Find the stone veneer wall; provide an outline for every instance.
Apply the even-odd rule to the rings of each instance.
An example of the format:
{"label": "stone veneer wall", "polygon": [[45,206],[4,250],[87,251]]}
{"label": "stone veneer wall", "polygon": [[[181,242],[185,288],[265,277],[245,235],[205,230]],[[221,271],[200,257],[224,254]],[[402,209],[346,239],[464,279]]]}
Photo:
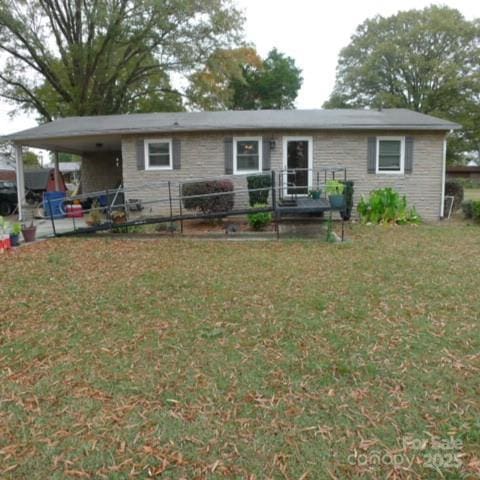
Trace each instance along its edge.
{"label": "stone veneer wall", "polygon": [[[140,136],[130,136],[122,138],[123,178],[125,187],[132,190],[127,196],[145,201],[154,200],[166,195],[167,191],[165,187],[152,187],[152,183],[170,180],[174,183],[194,178],[224,176],[224,137],[245,136],[262,136],[276,141],[276,147],[271,153],[271,168],[278,172],[283,168],[283,137],[288,136],[298,136],[313,137],[313,169],[334,165],[347,167],[348,179],[355,181],[355,206],[363,193],[367,194],[373,189],[390,186],[407,196],[408,203],[415,206],[424,219],[431,220],[439,218],[442,193],[443,150],[444,132],[403,131],[394,132],[390,131],[361,131],[267,132],[254,132],[182,133],[171,135],[149,135],[145,138],[179,139],[181,144],[181,166],[180,170],[150,171],[137,169],[136,143]],[[414,136],[414,148],[413,173],[403,175],[367,174],[367,138],[373,136],[406,136]]]}
{"label": "stone veneer wall", "polygon": [[80,175],[82,191],[84,193],[95,192],[107,189],[112,189],[117,188],[122,181],[122,177],[121,152],[103,152],[99,153],[85,154],[82,158]]}

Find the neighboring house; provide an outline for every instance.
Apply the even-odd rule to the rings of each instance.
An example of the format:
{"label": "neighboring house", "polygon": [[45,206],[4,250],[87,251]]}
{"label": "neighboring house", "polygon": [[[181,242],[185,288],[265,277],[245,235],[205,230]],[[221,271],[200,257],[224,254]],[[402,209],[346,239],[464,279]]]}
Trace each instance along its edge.
{"label": "neighboring house", "polygon": [[455,165],[447,166],[447,177],[450,179],[460,179],[480,181],[480,166],[474,165],[468,165]]}
{"label": "neighboring house", "polygon": [[16,179],[15,165],[15,161],[11,159],[9,155],[0,152],[0,181],[15,181]]}
{"label": "neighboring house", "polygon": [[[404,109],[384,109],[380,110],[327,110],[243,111],[140,114],[65,118],[6,137],[16,144],[82,155],[82,190],[88,192],[115,188],[122,183],[133,198],[149,201],[162,195],[161,182],[170,181],[176,184],[190,179],[234,175],[237,182],[248,174],[296,168],[310,169],[310,173],[299,180],[306,190],[313,185],[315,170],[334,165],[347,168],[347,177],[355,182],[355,202],[373,189],[390,186],[405,195],[425,219],[436,219],[443,215],[446,138],[450,130],[460,128],[457,124]],[[156,182],[159,188],[150,188]]]}
{"label": "neighboring house", "polygon": [[[58,163],[60,173],[63,175],[63,178],[66,183],[77,183],[80,178],[80,170],[81,166],[80,162],[60,162]],[[46,164],[46,168],[55,168],[55,163],[51,163],[47,165]]]}

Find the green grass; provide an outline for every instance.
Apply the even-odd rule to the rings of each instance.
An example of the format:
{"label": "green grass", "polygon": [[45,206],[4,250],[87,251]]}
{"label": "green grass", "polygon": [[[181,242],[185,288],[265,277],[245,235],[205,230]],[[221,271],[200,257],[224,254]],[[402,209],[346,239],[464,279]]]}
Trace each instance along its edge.
{"label": "green grass", "polygon": [[[137,241],[118,239],[64,239],[40,243],[1,257],[0,416],[0,478],[56,479],[73,478],[236,478],[337,479],[376,478],[477,478],[479,473],[480,411],[480,296],[476,294],[480,280],[480,230],[476,227],[354,227],[352,244],[330,245],[314,241],[224,242],[170,239]],[[447,439],[450,435],[461,442],[459,467],[430,468],[424,463],[436,452],[431,436]],[[354,454],[399,454],[414,460],[412,466],[360,465],[351,460]],[[406,439],[422,440],[422,449],[414,450]]]}
{"label": "green grass", "polygon": [[464,199],[467,200],[480,200],[480,188],[465,188],[464,191]]}

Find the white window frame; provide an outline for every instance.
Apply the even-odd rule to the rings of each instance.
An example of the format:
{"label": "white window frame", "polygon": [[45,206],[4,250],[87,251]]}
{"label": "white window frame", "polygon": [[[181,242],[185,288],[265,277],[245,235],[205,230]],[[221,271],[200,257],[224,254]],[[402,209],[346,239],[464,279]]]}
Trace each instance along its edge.
{"label": "white window frame", "polygon": [[[284,171],[288,171],[288,142],[293,141],[308,141],[308,190],[312,189],[313,181],[313,151],[314,145],[312,136],[283,136],[283,167]],[[288,194],[288,186],[286,181],[284,181],[284,195],[287,196]],[[308,194],[297,194],[297,196],[308,196]]]}
{"label": "white window frame", "polygon": [[[401,136],[382,136],[376,138],[376,174],[381,175],[404,175],[405,163],[405,137]],[[380,141],[400,141],[400,170],[396,171],[386,170],[380,170],[379,166],[380,148]]]}
{"label": "white window frame", "polygon": [[[173,170],[172,145],[172,139],[168,138],[157,138],[155,139],[145,139],[144,142],[145,167],[145,170],[157,171],[166,170]],[[158,144],[161,143],[168,143],[169,147],[169,166],[150,166],[150,157],[149,146],[152,144]]]}
{"label": "white window frame", "polygon": [[[263,137],[254,137],[248,136],[250,137],[233,137],[233,171],[235,175],[252,174],[262,172],[263,164]],[[258,150],[259,162],[258,169],[254,170],[237,170],[237,143],[240,141],[258,141]]]}

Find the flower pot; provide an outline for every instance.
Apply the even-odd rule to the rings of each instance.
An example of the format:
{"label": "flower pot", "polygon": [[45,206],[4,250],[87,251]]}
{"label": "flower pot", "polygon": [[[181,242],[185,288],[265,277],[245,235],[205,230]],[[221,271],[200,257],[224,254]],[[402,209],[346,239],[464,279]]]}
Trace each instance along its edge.
{"label": "flower pot", "polygon": [[36,226],[28,226],[30,227],[25,227],[22,229],[22,233],[24,240],[26,243],[35,241],[36,235]]}
{"label": "flower pot", "polygon": [[312,191],[311,190],[310,195],[313,200],[319,200],[321,195],[321,191]]}
{"label": "flower pot", "polygon": [[330,205],[332,209],[340,209],[344,208],[345,202],[345,200],[344,195],[330,195],[329,197]]}
{"label": "flower pot", "polygon": [[20,245],[20,235],[18,234],[10,234],[10,238],[11,246],[15,247]]}

